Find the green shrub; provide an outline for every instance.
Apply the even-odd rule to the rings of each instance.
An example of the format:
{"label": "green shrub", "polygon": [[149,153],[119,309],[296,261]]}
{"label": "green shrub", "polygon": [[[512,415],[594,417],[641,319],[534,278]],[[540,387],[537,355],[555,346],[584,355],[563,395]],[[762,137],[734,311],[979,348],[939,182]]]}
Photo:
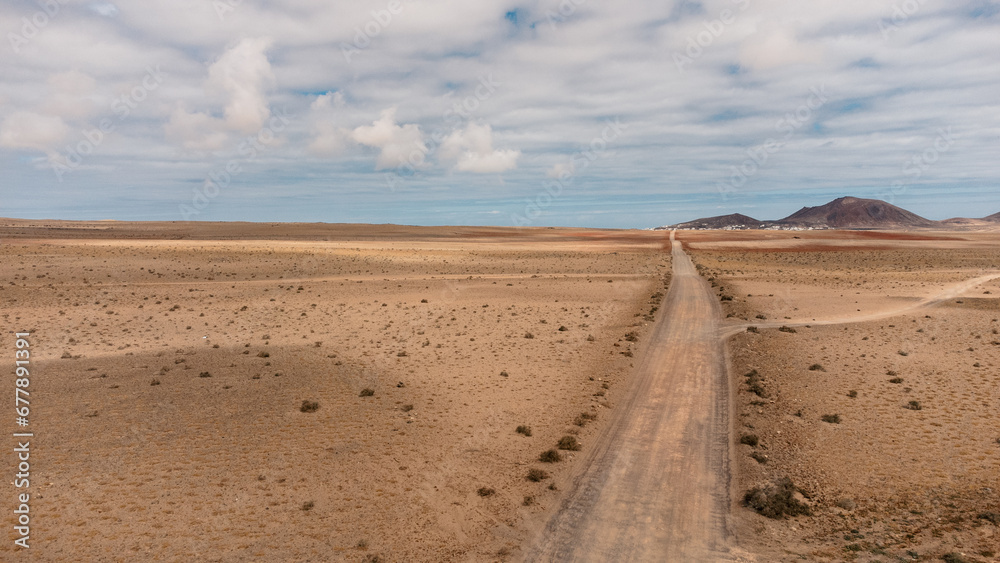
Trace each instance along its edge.
{"label": "green shrub", "polygon": [[319,408],[319,403],[314,401],[303,400],[299,410],[304,413],[309,413],[316,412]]}
{"label": "green shrub", "polygon": [[524,425],[520,425],[516,428],[516,432],[525,436],[529,438],[532,434],[531,427]]}

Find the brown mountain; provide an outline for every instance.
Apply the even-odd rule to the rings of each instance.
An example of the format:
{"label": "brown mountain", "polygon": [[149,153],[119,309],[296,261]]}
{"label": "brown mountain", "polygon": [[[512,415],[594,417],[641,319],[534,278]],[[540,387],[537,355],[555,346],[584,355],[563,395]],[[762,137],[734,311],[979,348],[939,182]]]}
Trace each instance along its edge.
{"label": "brown mountain", "polygon": [[984,220],[989,221],[996,222],[1000,222],[1000,213],[996,213],[996,214],[991,215],[984,218]]}
{"label": "brown mountain", "polygon": [[725,215],[698,219],[672,226],[672,228],[687,229],[758,229],[765,225],[765,222],[753,218],[739,213]]}
{"label": "brown mountain", "polygon": [[866,199],[851,197],[842,197],[821,206],[813,207],[805,207],[793,214],[777,222],[788,226],[844,229],[901,229],[934,227],[938,222],[932,221],[881,200]]}

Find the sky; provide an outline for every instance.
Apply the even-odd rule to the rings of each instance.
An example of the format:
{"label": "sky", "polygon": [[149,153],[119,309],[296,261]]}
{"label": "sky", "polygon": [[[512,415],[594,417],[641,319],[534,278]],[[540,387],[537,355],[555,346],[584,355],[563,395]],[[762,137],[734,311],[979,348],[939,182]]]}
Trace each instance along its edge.
{"label": "sky", "polygon": [[283,221],[645,228],[734,212],[770,220],[845,195],[883,199],[932,219],[980,217],[1000,211],[1000,0],[687,1],[509,0],[117,0],[0,0],[0,216],[21,218],[234,221]]}

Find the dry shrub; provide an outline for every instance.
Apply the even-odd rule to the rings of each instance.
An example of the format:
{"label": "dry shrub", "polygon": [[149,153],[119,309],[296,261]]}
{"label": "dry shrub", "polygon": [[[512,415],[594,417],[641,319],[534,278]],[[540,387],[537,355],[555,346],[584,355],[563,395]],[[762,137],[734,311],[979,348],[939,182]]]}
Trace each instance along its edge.
{"label": "dry shrub", "polygon": [[546,463],[553,463],[558,462],[563,459],[556,449],[551,449],[542,453],[539,457],[539,461]]}
{"label": "dry shrub", "polygon": [[549,474],[545,471],[537,468],[533,468],[529,470],[526,478],[530,481],[535,482],[539,482],[549,477]]}
{"label": "dry shrub", "polygon": [[766,517],[774,519],[780,519],[788,516],[809,515],[810,511],[808,506],[796,498],[795,494],[798,490],[789,478],[786,477],[764,487],[755,487],[746,492],[743,500],[744,505],[756,511]]}
{"label": "dry shrub", "polygon": [[581,445],[574,436],[566,435],[561,438],[558,443],[558,448],[561,450],[577,451],[581,449]]}

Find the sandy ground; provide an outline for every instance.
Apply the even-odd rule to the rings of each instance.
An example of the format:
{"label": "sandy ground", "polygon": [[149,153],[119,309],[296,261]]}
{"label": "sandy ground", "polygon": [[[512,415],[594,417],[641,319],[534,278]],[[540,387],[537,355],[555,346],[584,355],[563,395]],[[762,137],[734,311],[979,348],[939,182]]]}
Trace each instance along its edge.
{"label": "sandy ground", "polygon": [[[15,556],[40,561],[78,560],[499,561],[530,558],[540,532],[571,505],[592,468],[615,510],[593,501],[573,533],[550,542],[580,561],[608,555],[642,560],[641,546],[656,545],[662,531],[699,527],[686,536],[717,551],[723,517],[690,499],[731,498],[725,544],[752,561],[995,561],[1000,550],[1000,424],[1000,277],[1000,237],[987,233],[680,233],[705,282],[688,272],[669,298],[671,262],[665,233],[557,229],[417,228],[395,226],[65,223],[6,221],[0,221],[4,345],[13,359],[13,331],[32,332],[32,550]],[[741,491],[787,476],[799,487],[812,515],[770,520],[740,505]],[[730,443],[733,477],[727,492],[718,467],[697,460],[720,455],[703,423],[716,416],[694,404],[715,394],[732,395]],[[704,325],[716,333],[715,361],[727,360],[730,382],[697,375],[714,354],[683,340]],[[690,470],[659,481],[645,478],[650,460]],[[694,287],[713,287],[722,307],[703,307]],[[672,327],[653,320],[686,316],[655,309],[702,311]],[[664,394],[651,374],[668,372],[677,392]],[[0,559],[14,558],[10,529]],[[626,452],[625,459],[602,464],[607,452]],[[539,456],[551,448],[562,460],[544,463]],[[666,502],[678,512],[642,511]],[[15,458],[2,462],[13,479]],[[754,390],[743,374],[756,369]],[[757,446],[738,443],[752,434]]]}
{"label": "sandy ground", "polygon": [[[734,241],[722,233],[690,233],[684,236],[701,271],[716,287],[729,323],[730,372],[737,388],[735,438],[755,436],[759,445],[737,444],[736,494],[787,475],[805,494],[813,515],[780,520],[767,519],[736,503],[733,512],[738,541],[764,561],[942,561],[997,561],[1000,550],[1000,341],[1000,236],[985,234],[908,237],[848,236],[815,233]],[[750,370],[758,370],[757,392],[751,392]],[[823,422],[823,415],[839,415],[840,423]],[[758,332],[746,332],[747,325],[759,326]]]}
{"label": "sandy ground", "polygon": [[[259,226],[200,228],[199,239],[176,239],[182,227],[167,223],[147,230],[119,223],[93,237],[60,223],[32,227],[19,223],[0,227],[4,348],[13,359],[13,331],[32,332],[32,548],[16,557],[42,561],[253,561],[500,561],[516,557],[542,516],[559,503],[577,464],[612,417],[652,324],[651,310],[671,273],[664,233],[618,233],[609,231],[370,228],[359,233],[343,226],[275,227],[274,241],[259,233]],[[582,449],[561,451],[563,462],[542,464],[537,458],[566,435],[576,437]],[[0,559],[12,560],[14,532],[9,528]],[[530,469],[543,469],[549,476],[535,483],[525,478]],[[1,465],[13,476],[15,461],[11,453]],[[302,401],[318,402],[316,412],[301,412]],[[514,431],[520,425],[530,427],[530,437]]]}

